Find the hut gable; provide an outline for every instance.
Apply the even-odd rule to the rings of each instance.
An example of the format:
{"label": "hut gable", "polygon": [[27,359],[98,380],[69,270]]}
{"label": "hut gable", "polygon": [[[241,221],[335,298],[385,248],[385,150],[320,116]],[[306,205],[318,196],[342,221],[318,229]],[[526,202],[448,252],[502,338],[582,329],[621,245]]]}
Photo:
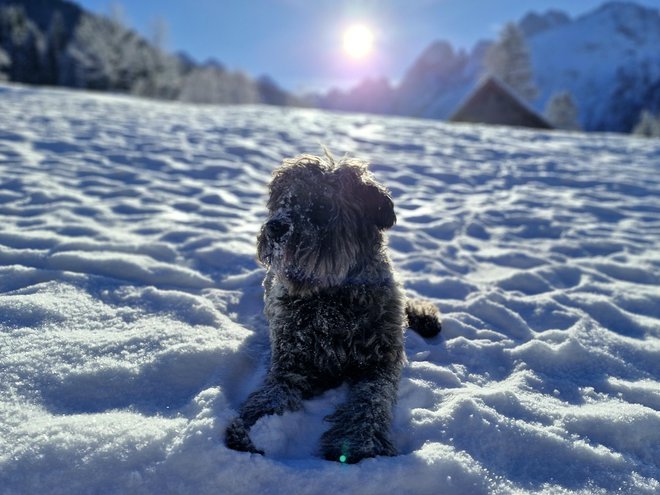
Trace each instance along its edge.
{"label": "hut gable", "polygon": [[515,94],[506,84],[495,77],[489,76],[480,83],[469,97],[463,102],[455,113],[450,117],[450,121],[459,122],[482,123],[500,125],[518,126],[542,129],[553,129],[552,125],[519,98]]}

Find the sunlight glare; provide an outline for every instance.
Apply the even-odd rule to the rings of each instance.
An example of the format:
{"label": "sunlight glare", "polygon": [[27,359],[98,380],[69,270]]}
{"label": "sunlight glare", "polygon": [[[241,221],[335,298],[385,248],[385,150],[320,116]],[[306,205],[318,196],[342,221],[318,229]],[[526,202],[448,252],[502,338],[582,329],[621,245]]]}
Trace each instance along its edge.
{"label": "sunlight glare", "polygon": [[366,57],[372,50],[374,38],[372,31],[365,26],[356,24],[346,29],[343,36],[343,44],[344,50],[351,58],[358,59]]}

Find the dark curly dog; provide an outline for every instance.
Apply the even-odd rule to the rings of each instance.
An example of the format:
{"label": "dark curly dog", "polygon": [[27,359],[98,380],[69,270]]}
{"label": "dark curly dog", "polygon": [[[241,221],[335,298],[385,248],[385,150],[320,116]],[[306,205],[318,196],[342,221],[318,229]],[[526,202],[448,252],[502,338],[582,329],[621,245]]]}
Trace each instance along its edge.
{"label": "dark curly dog", "polygon": [[258,237],[258,258],[268,269],[265,279],[265,312],[270,324],[272,353],[270,370],[261,388],[251,394],[240,409],[240,415],[226,429],[225,444],[235,450],[260,453],[247,433],[260,417],[300,409],[303,401],[346,382],[349,386],[348,400],[326,419],[332,424],[321,439],[321,452],[326,459],[354,463],[368,457],[397,454],[390,433],[393,406],[404,361],[403,332],[407,322],[424,337],[432,337],[440,331],[439,311],[428,303],[406,300],[396,278],[387,252],[383,231],[393,226],[396,220],[392,200],[387,190],[375,180],[363,161],[344,159],[336,163],[328,153],[324,158],[306,155],[286,161],[275,171],[270,185],[269,216]]}

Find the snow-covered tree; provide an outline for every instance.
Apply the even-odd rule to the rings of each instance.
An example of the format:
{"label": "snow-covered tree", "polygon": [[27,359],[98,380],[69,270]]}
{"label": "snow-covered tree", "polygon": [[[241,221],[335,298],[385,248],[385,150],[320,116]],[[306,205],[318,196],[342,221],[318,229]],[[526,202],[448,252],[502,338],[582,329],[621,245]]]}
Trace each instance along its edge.
{"label": "snow-covered tree", "polygon": [[84,14],[76,28],[71,41],[66,51],[64,84],[76,87],[103,90],[116,89],[120,86],[121,74],[121,67],[126,61],[121,59],[125,54],[123,43],[124,34],[119,25],[108,19]]}
{"label": "snow-covered tree", "polygon": [[154,47],[162,52],[166,52],[168,43],[169,35],[169,26],[166,20],[162,17],[158,15],[151,23],[150,29],[151,33],[150,40],[151,43]]}
{"label": "snow-covered tree", "polygon": [[231,103],[243,104],[260,103],[260,98],[258,88],[256,83],[246,74],[240,71],[230,74],[229,84]]}
{"label": "snow-covered tree", "polygon": [[0,81],[4,81],[8,79],[7,74],[6,76],[5,70],[11,65],[11,60],[9,56],[5,51],[0,48]]}
{"label": "snow-covered tree", "polygon": [[182,55],[170,55],[166,50],[168,27],[162,19],[156,19],[153,24],[151,41],[124,26],[121,4],[115,3],[109,17],[98,16],[84,11],[73,3],[58,0],[22,2],[0,0],[0,79],[36,84],[60,85],[79,88],[130,93],[150,97],[214,103],[254,103],[291,104],[295,100],[270,79],[255,81],[245,74],[227,70],[217,63],[201,65]]}
{"label": "snow-covered tree", "polygon": [[554,126],[559,129],[570,130],[580,130],[580,125],[578,119],[578,110],[572,96],[567,92],[561,92],[552,96],[545,107],[544,114],[547,120]]}
{"label": "snow-covered tree", "polygon": [[221,81],[220,70],[214,67],[204,66],[194,69],[184,77],[179,98],[182,101],[194,103],[226,103],[228,98],[226,95]]}
{"label": "snow-covered tree", "polygon": [[222,68],[209,64],[195,69],[184,78],[179,98],[181,101],[199,103],[234,104],[247,103],[258,103],[260,99],[257,84],[241,72],[233,73]]}
{"label": "snow-covered tree", "polygon": [[45,66],[44,83],[54,85],[59,84],[60,63],[67,43],[67,31],[62,12],[56,11],[51,18],[48,31],[46,34],[46,45]]}
{"label": "snow-covered tree", "polygon": [[633,130],[633,134],[640,136],[649,137],[660,137],[660,115],[655,116],[650,112],[645,110],[641,114],[640,119],[638,123]]}
{"label": "snow-covered tree", "polygon": [[139,95],[157,98],[172,99],[176,99],[180,93],[183,80],[182,70],[181,65],[177,58],[159,51],[154,52],[152,51],[144,54],[144,58],[145,68],[144,75],[140,76],[131,87],[131,93]]}
{"label": "snow-covered tree", "polygon": [[272,105],[288,105],[292,99],[288,93],[279,87],[273,79],[266,75],[263,75],[256,80],[256,82],[259,94],[259,99],[261,103]]}
{"label": "snow-covered tree", "polygon": [[497,77],[514,90],[518,95],[527,100],[532,100],[536,97],[538,92],[533,82],[533,76],[530,55],[526,42],[519,28],[513,23],[507,23],[501,32],[498,41],[489,48],[485,58],[485,66],[488,73]]}
{"label": "snow-covered tree", "polygon": [[8,78],[14,81],[30,83],[41,83],[45,48],[45,42],[42,34],[34,23],[30,20],[22,6],[17,5],[0,6],[0,45],[9,56],[12,62],[8,71]]}
{"label": "snow-covered tree", "polygon": [[117,21],[102,17],[85,15],[78,25],[66,52],[64,83],[71,86],[91,89],[123,91],[150,97],[175,98],[179,93],[181,82],[181,71],[177,59],[154,47],[134,32],[126,28]]}

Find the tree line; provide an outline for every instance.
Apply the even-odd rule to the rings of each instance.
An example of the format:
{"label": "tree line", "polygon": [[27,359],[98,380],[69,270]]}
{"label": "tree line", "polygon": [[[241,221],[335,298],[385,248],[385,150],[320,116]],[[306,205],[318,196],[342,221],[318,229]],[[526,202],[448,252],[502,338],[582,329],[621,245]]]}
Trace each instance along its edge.
{"label": "tree line", "polygon": [[0,3],[0,79],[30,84],[61,86],[91,90],[119,92],[148,97],[199,103],[238,104],[259,103],[279,105],[301,104],[298,100],[280,87],[271,78],[264,76],[255,80],[240,71],[230,71],[217,62],[198,64],[185,56],[167,53],[163,47],[140,36],[136,32],[125,27],[119,16],[106,17],[89,14],[71,3],[55,0],[50,4],[32,1]]}

